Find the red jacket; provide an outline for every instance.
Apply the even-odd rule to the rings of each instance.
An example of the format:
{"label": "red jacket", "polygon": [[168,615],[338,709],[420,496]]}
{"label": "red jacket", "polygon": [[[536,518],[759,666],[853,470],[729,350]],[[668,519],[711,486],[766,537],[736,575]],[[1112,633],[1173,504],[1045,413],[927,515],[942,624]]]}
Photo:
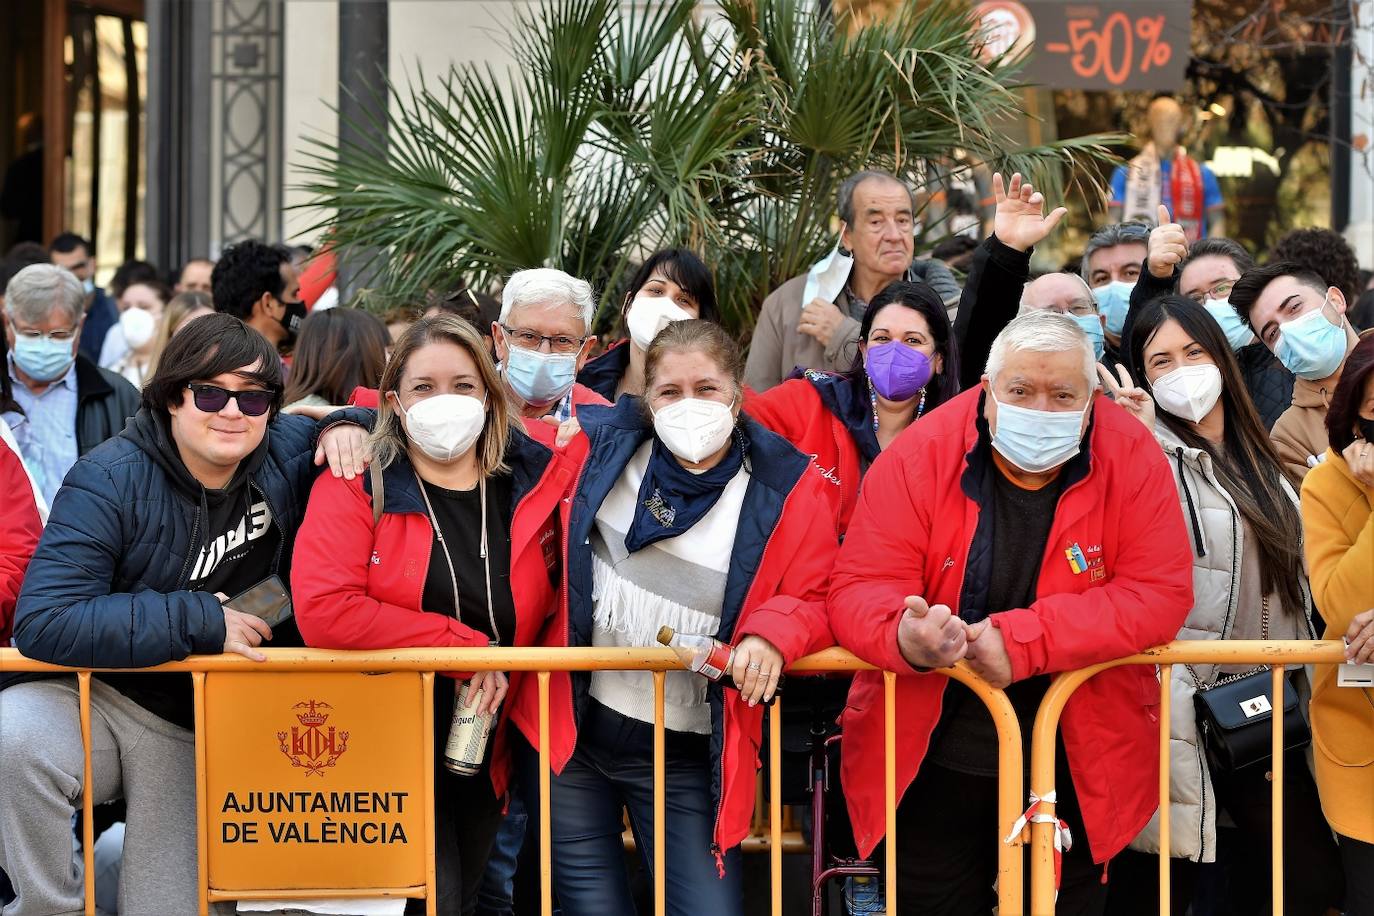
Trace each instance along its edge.
{"label": "red jacket", "polygon": [[[335,649],[487,646],[487,636],[446,615],[422,610],[421,601],[431,554],[433,531],[410,463],[402,456],[384,471],[384,513],[374,530],[370,478],[365,474],[351,481],[325,474],[318,478],[297,536],[293,563],[292,590],[298,626],[307,646]],[[559,504],[574,479],[572,463],[523,436],[514,436],[506,455],[513,474],[510,583],[516,612],[515,645],[532,645],[558,607]],[[509,716],[537,745],[537,706],[533,715],[513,708],[523,674],[513,671],[493,754],[492,779],[498,795],[505,792],[508,774],[503,722]]]}
{"label": "red jacket", "polygon": [[823,489],[838,519],[840,533],[846,532],[856,505],[865,464],[853,434],[845,424],[825,403],[815,384],[806,377],[786,381],[762,393],[747,389],[744,404],[750,416],[791,443],[809,458],[829,485]]}
{"label": "red jacket", "polygon": [[0,441],[0,493],[4,493],[3,508],[0,512],[0,647],[8,646],[11,637],[15,607],[25,572],[43,531],[30,480],[18,454],[5,443]]}
{"label": "red jacket", "polygon": [[[1070,460],[1032,606],[991,615],[991,622],[1001,630],[1016,679],[1085,667],[1172,640],[1192,607],[1192,556],[1171,473],[1149,430],[1108,400],[1098,396],[1088,436],[1089,452]],[[976,388],[957,397],[903,433],[871,467],[832,578],[828,607],[838,642],[875,666],[900,673],[897,686],[897,789],[900,796],[914,779],[940,714],[946,676],[915,673],[898,650],[897,631],[905,597],[914,594],[959,611],[962,601],[984,588],[991,563],[990,536],[978,532],[981,469],[991,465],[986,421],[981,418],[982,390]],[[1100,673],[1073,694],[1062,717],[1063,742],[1095,862],[1106,862],[1140,832],[1158,806],[1158,685],[1153,668],[1130,665]],[[861,855],[868,855],[884,833],[883,685],[878,671],[856,674],[844,716],[843,782]],[[1064,551],[1079,546],[1088,566],[1075,574]]]}
{"label": "red jacket", "polygon": [[[825,592],[837,546],[833,513],[823,490],[827,485],[791,445],[745,417],[743,423],[750,440],[751,479],[744,499],[726,589],[726,601],[717,638],[734,644],[750,633],[765,637],[789,662],[833,644],[824,609]],[[588,455],[569,503],[563,612],[546,634],[548,644],[590,645],[593,610],[590,535],[597,510],[640,445],[653,433],[643,420],[638,399],[623,398],[612,408],[585,411],[580,418]],[[713,711],[712,758],[716,773],[718,815],[712,836],[716,855],[740,843],[748,833],[753,810],[763,707],[748,708],[735,689],[724,689],[720,716]],[[572,754],[577,739],[576,716],[588,698],[588,678],[555,674],[551,688],[551,759],[555,772],[560,772]]]}

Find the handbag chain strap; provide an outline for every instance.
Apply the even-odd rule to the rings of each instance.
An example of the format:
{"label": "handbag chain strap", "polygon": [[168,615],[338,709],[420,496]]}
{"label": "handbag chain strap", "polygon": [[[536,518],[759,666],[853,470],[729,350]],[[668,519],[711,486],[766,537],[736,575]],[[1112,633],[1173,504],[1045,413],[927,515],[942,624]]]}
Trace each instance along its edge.
{"label": "handbag chain strap", "polygon": [[[1248,671],[1225,676],[1218,679],[1209,684],[1203,684],[1192,664],[1185,665],[1193,677],[1197,692],[1205,692],[1243,679],[1261,671],[1269,670],[1270,666],[1262,665]],[[1267,641],[1269,637],[1270,625],[1270,611],[1269,596],[1262,596],[1261,641]]]}

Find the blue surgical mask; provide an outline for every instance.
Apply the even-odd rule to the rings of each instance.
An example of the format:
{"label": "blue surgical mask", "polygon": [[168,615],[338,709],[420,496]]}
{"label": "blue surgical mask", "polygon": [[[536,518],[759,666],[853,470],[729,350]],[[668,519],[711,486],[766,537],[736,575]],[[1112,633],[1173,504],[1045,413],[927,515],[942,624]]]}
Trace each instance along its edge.
{"label": "blue surgical mask", "polygon": [[93,278],[88,278],[82,281],[83,289],[84,293],[88,296],[94,293],[96,287]]}
{"label": "blue surgical mask", "polygon": [[1094,358],[1099,361],[1103,358],[1105,350],[1105,339],[1103,325],[1100,317],[1096,314],[1086,315],[1077,315],[1069,314],[1068,316],[1077,323],[1092,342],[1094,353]]}
{"label": "blue surgical mask", "polygon": [[54,340],[47,336],[33,338],[16,333],[13,354],[15,365],[32,379],[39,382],[49,382],[59,378],[64,374],[74,359],[73,340]]}
{"label": "blue surgical mask", "polygon": [[1136,284],[1123,281],[1113,281],[1105,285],[1094,289],[1093,293],[1099,305],[1100,312],[1105,318],[1106,331],[1117,337],[1121,336],[1129,307],[1131,294]]}
{"label": "blue surgical mask", "polygon": [[1280,326],[1275,353],[1281,363],[1298,377],[1311,381],[1327,378],[1338,369],[1346,356],[1348,341],[1343,324],[1332,324],[1323,314],[1329,302],[1329,292],[1321,308],[1307,313]]}
{"label": "blue surgical mask", "polygon": [[561,399],[572,387],[575,381],[577,368],[577,354],[545,353],[541,351],[510,346],[503,367],[507,382],[518,397],[527,403],[537,405],[550,403]]}
{"label": "blue surgical mask", "polygon": [[992,435],[992,445],[1007,461],[1026,472],[1041,473],[1059,467],[1079,452],[1082,436],[1082,425],[1087,407],[1074,411],[1045,411],[1004,404],[988,394],[997,405],[996,427]]}
{"label": "blue surgical mask", "polygon": [[1220,326],[1225,335],[1232,350],[1237,351],[1251,343],[1255,339],[1252,330],[1229,303],[1229,299],[1210,299],[1203,302],[1204,307]]}

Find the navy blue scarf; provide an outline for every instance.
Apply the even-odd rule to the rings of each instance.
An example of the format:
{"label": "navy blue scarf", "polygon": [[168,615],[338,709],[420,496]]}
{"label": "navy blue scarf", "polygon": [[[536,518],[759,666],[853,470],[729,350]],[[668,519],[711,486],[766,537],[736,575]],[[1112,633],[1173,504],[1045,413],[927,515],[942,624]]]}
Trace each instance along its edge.
{"label": "navy blue scarf", "polygon": [[854,439],[865,467],[875,461],[881,450],[873,426],[873,408],[866,381],[849,375],[824,372],[816,370],[799,370],[790,377],[804,378],[813,386],[826,409],[843,424]]}
{"label": "navy blue scarf", "polygon": [[742,431],[737,426],[732,436],[732,445],[720,463],[704,473],[695,474],[685,469],[659,439],[654,438],[648,465],[638,493],[633,520],[625,537],[625,548],[632,553],[658,541],[676,536],[688,530],[711,510],[728,484],[740,470],[748,443]]}

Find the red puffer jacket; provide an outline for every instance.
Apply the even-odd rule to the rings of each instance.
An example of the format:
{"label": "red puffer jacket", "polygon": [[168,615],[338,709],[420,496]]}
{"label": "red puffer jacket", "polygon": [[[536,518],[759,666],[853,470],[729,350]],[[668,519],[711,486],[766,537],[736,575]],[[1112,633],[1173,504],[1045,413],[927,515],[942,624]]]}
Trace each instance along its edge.
{"label": "red puffer jacket", "polygon": [[[1032,606],[990,615],[1003,636],[1016,679],[1090,666],[1172,640],[1192,605],[1192,556],[1171,473],[1149,430],[1110,401],[1098,396],[1088,434],[1089,450],[1069,462]],[[906,595],[917,595],[959,611],[961,604],[974,607],[992,564],[990,531],[978,532],[980,482],[991,461],[987,423],[982,417],[982,389],[960,395],[913,426],[884,451],[867,474],[859,504],[837,562],[829,598],[830,623],[839,643],[876,666],[897,672],[897,788],[900,798],[916,775],[940,715],[946,676],[915,673],[898,650],[897,633]],[[1158,685],[1153,668],[1132,665],[1100,673],[1073,694],[1062,718],[1063,741],[1095,862],[1106,862],[1140,832],[1158,806]],[[878,671],[856,674],[844,717],[843,782],[861,855],[868,855],[883,835],[883,685]],[[1070,564],[1065,551],[1079,548],[1086,565]]]}
{"label": "red puffer jacket", "polygon": [[[773,644],[788,663],[834,644],[824,609],[825,592],[837,548],[836,520],[822,489],[829,486],[793,447],[744,415],[740,420],[748,438],[751,476],[742,505],[717,639],[734,644],[747,635],[759,635]],[[593,609],[591,549],[587,545],[598,509],[641,444],[653,435],[636,398],[622,397],[614,407],[587,409],[580,416],[583,435],[569,448],[585,448],[587,456],[569,504],[563,611],[546,632],[546,644],[591,646]],[[764,707],[747,707],[736,690],[715,683],[707,691],[721,691],[722,704],[712,704],[712,782],[718,814],[713,833],[713,852],[718,856],[746,838],[752,814]],[[576,718],[589,697],[589,679],[583,674],[554,673],[551,685],[550,757],[555,772],[561,772],[577,743]],[[521,689],[535,693],[533,678]]]}
{"label": "red puffer jacket", "polygon": [[5,494],[4,508],[0,510],[0,648],[9,646],[16,603],[27,567],[42,534],[43,528],[30,480],[19,456],[6,442],[0,440],[0,493]]}
{"label": "red puffer jacket", "polygon": [[[487,646],[487,636],[446,615],[420,610],[434,534],[411,464],[401,456],[384,471],[384,511],[374,530],[370,478],[365,474],[351,481],[325,474],[316,481],[295,545],[292,587],[297,624],[308,646],[336,649]],[[506,458],[513,475],[510,582],[516,613],[515,645],[534,645],[549,618],[557,613],[560,552],[559,506],[573,479],[574,463],[519,434],[513,436]],[[516,700],[530,692],[519,690],[524,673],[513,672],[503,715],[521,726],[530,742],[538,744],[537,712],[516,709]],[[503,795],[510,775],[502,722],[496,733],[491,772],[496,794]]]}

